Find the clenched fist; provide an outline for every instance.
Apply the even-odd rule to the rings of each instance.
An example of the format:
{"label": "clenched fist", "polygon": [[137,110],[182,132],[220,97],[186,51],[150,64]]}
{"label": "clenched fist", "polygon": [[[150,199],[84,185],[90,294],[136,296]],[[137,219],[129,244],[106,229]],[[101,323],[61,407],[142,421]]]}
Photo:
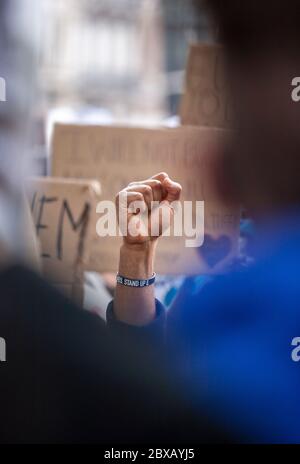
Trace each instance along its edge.
{"label": "clenched fist", "polygon": [[174,214],[174,208],[176,208],[176,203],[180,198],[182,187],[176,182],[172,181],[166,173],[159,173],[150,178],[143,181],[136,181],[131,183],[116,196],[116,203],[118,215],[119,226],[124,238],[124,242],[128,245],[139,245],[154,241],[171,227]]}

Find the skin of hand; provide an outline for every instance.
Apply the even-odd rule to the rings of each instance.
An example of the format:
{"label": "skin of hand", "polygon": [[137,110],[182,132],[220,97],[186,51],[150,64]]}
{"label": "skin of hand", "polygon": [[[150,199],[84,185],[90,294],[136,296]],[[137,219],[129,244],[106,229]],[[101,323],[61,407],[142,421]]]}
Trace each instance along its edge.
{"label": "skin of hand", "polygon": [[[165,229],[171,226],[174,213],[171,203],[179,201],[182,189],[179,183],[172,181],[168,175],[162,172],[146,180],[132,182],[116,196],[117,211],[124,208],[122,216],[126,218],[125,224],[120,225],[123,235],[123,243],[120,250],[119,274],[132,279],[148,279],[153,275],[156,244]],[[142,326],[149,324],[156,317],[154,290],[153,285],[147,287],[137,288],[117,284],[114,302],[114,314],[118,320],[129,325]],[[161,206],[169,210],[168,222],[162,220]],[[125,227],[127,233],[123,234]]]}

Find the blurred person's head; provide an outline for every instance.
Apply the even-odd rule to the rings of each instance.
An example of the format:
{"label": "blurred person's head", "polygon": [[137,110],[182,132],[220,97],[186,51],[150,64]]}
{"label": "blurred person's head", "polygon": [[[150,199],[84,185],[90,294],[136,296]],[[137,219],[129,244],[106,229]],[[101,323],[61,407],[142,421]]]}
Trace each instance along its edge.
{"label": "blurred person's head", "polygon": [[300,206],[300,183],[299,179],[300,165],[300,103],[294,103],[291,98],[292,89],[291,84],[293,77],[300,75],[300,52],[298,48],[300,41],[300,3],[296,0],[285,1],[275,0],[266,1],[256,0],[243,1],[239,0],[195,0],[202,12],[205,5],[210,13],[215,27],[216,39],[224,45],[228,80],[234,103],[235,115],[235,126],[240,129],[235,131],[232,143],[226,154],[225,161],[226,184],[231,187],[231,193],[242,202],[256,216]]}
{"label": "blurred person's head", "polygon": [[30,109],[33,95],[34,69],[34,62],[33,43],[36,38],[35,33],[36,28],[35,19],[35,0],[1,0],[0,5],[0,69],[1,85],[0,118],[0,267],[7,258],[14,259],[21,259],[27,253],[26,246],[26,214],[24,215],[24,205],[22,192],[24,173],[30,163],[25,154],[28,152],[27,141],[30,119]]}

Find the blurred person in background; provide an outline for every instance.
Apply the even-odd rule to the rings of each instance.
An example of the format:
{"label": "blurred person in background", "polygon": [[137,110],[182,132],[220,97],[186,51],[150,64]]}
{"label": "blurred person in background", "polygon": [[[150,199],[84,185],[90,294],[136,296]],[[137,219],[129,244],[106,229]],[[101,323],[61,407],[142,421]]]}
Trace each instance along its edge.
{"label": "blurred person in background", "polygon": [[[16,258],[38,268],[38,258],[36,246],[33,239],[33,231],[28,207],[25,203],[22,188],[22,180],[29,167],[29,162],[25,163],[25,155],[26,149],[23,142],[28,135],[30,127],[29,125],[28,110],[33,97],[33,85],[34,77],[32,72],[34,63],[33,45],[35,40],[34,28],[29,32],[26,20],[28,15],[25,4],[11,1],[11,8],[6,1],[1,3],[0,32],[0,48],[1,64],[0,68],[1,84],[0,119],[0,234],[1,266]],[[31,21],[34,25],[35,17],[33,8]],[[14,27],[8,28],[14,20]],[[18,16],[14,12],[18,10]]]}
{"label": "blurred person in background", "polygon": [[[166,410],[177,413],[173,421],[174,431],[172,439],[176,437],[176,430],[180,430],[180,403],[159,366],[161,356],[149,349],[149,344],[161,346],[162,327],[154,323],[141,331],[131,330],[123,331],[123,339],[109,335],[101,319],[78,308],[70,301],[51,287],[37,274],[28,268],[28,249],[34,240],[34,233],[26,235],[25,206],[22,194],[22,187],[25,173],[30,163],[26,155],[31,106],[34,93],[35,62],[30,39],[34,33],[34,2],[30,0],[2,0],[0,4],[0,69],[6,82],[6,101],[0,102],[0,340],[1,355],[0,370],[0,443],[141,443],[165,437]],[[135,344],[138,339],[138,350]]]}
{"label": "blurred person in background", "polygon": [[[36,274],[28,269],[37,255],[32,252],[32,244],[35,240],[33,229],[28,230],[26,207],[22,189],[26,172],[30,171],[28,152],[28,137],[31,106],[33,102],[35,73],[34,38],[36,3],[20,0],[2,0],[0,6],[0,64],[1,76],[5,81],[5,94],[0,106],[0,335],[6,346],[5,361],[0,363],[0,443],[7,443],[89,441],[104,439],[113,435],[108,416],[113,417],[109,391],[116,394],[117,404],[119,395],[113,385],[122,380],[113,374],[114,367],[110,367],[111,354],[101,321],[81,311],[50,287]],[[100,380],[103,375],[107,381]],[[90,404],[93,398],[96,404]]]}
{"label": "blurred person in background", "polygon": [[[256,230],[254,249],[255,263],[246,269],[236,270],[216,279],[200,290],[188,279],[167,315],[167,339],[171,361],[186,381],[186,392],[192,387],[191,404],[199,413],[204,411],[239,442],[300,443],[298,420],[300,412],[299,399],[300,377],[299,352],[296,339],[300,330],[300,286],[299,273],[300,251],[300,133],[299,129],[300,105],[291,100],[291,80],[300,73],[300,59],[298,45],[300,41],[300,6],[298,1],[285,2],[277,0],[269,2],[230,0],[207,0],[206,4],[212,16],[220,41],[224,44],[229,83],[235,105],[235,124],[238,129],[233,132],[230,144],[224,148],[222,169],[215,174],[223,194],[241,202],[255,222]],[[120,330],[128,324],[142,326],[158,321],[164,311],[160,303],[154,300],[153,286],[142,288],[131,288],[118,284],[114,301],[108,308],[108,321],[119,325]],[[157,237],[134,237],[130,235],[124,239],[120,254],[119,273],[133,279],[149,279],[154,272]],[[167,202],[180,198],[180,186],[164,172],[153,178],[142,181],[136,178],[126,189],[133,199],[143,199],[147,205],[151,199]],[[203,2],[196,2],[199,8],[203,8]]]}

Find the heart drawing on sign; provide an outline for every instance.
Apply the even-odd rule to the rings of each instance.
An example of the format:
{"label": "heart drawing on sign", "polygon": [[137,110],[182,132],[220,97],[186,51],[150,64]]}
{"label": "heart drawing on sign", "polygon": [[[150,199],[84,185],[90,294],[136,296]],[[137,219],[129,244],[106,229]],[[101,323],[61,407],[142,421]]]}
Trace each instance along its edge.
{"label": "heart drawing on sign", "polygon": [[223,235],[217,238],[214,238],[207,234],[205,234],[204,238],[204,242],[202,246],[198,248],[198,252],[201,256],[211,268],[221,261],[226,258],[226,256],[230,253],[231,249],[231,242],[228,236]]}

